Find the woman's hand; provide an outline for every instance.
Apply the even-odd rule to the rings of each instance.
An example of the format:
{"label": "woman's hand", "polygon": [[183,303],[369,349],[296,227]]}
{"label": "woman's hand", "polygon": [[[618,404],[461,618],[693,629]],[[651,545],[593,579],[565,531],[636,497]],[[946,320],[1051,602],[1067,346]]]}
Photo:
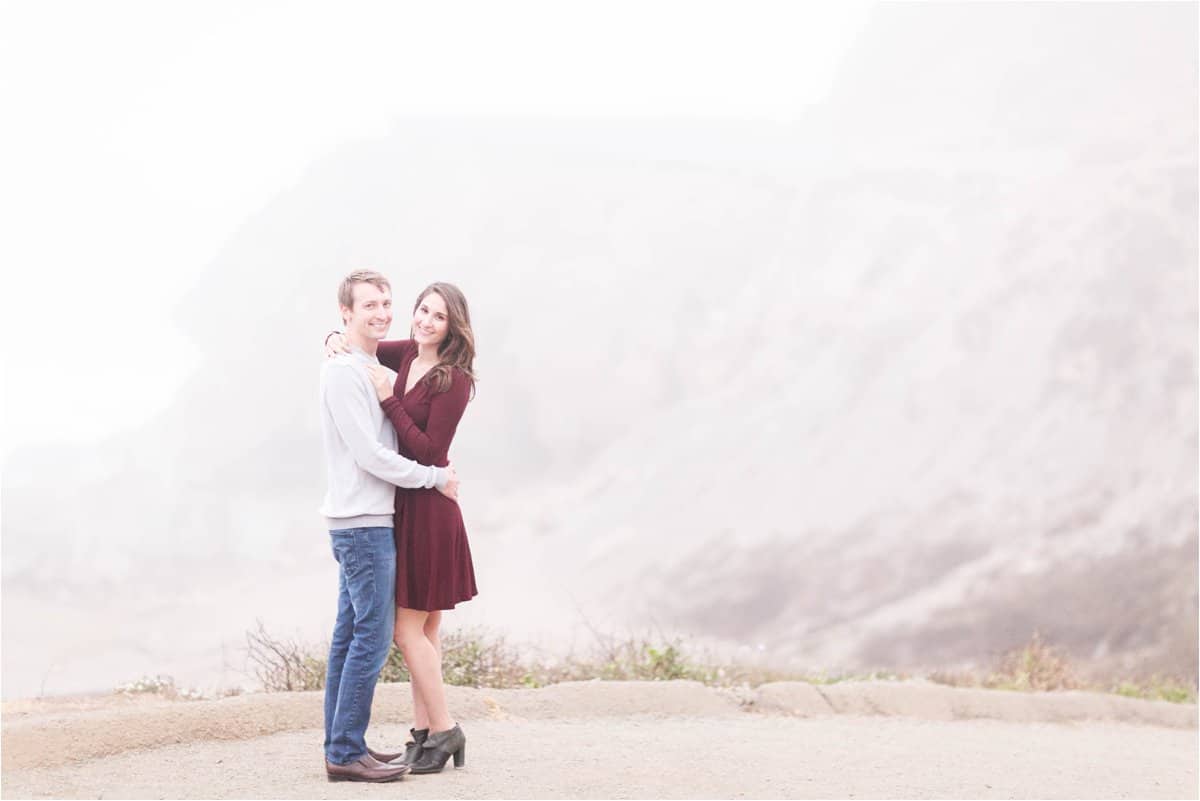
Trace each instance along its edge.
{"label": "woman's hand", "polygon": [[367,366],[371,380],[376,390],[378,398],[381,403],[385,400],[393,395],[393,386],[397,375],[384,366],[371,364]]}
{"label": "woman's hand", "polygon": [[347,353],[351,352],[347,337],[343,333],[337,332],[333,332],[325,339],[325,354],[326,358],[330,358],[342,352]]}

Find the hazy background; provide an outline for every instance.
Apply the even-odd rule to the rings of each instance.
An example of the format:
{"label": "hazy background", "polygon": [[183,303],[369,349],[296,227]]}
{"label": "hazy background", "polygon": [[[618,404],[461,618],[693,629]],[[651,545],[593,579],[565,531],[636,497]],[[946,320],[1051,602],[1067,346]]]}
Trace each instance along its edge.
{"label": "hazy background", "polygon": [[332,626],[337,574],[316,509],[324,488],[315,399],[321,337],[336,325],[335,284],[349,270],[370,265],[390,275],[399,310],[430,280],[457,282],[473,306],[481,381],[454,443],[481,596],[446,618],[449,625],[483,625],[545,651],[588,646],[591,626],[624,633],[652,629],[747,659],[818,669],[983,666],[1037,629],[1094,670],[1197,674],[1197,4],[608,4],[4,5],[0,27],[4,129],[3,696],[99,689],[160,671],[203,687],[244,683],[243,632],[260,619],[278,634],[319,642]]}

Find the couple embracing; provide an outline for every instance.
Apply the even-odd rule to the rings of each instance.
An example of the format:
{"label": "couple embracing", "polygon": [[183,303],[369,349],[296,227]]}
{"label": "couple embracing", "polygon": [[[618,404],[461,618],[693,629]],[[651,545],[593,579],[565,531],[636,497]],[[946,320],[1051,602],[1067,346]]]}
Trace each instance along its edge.
{"label": "couple embracing", "polygon": [[[364,270],[349,274],[338,288],[338,303],[346,334],[331,334],[326,341],[332,355],[322,367],[320,398],[328,488],[322,507],[339,571],[338,609],[328,660],[325,696],[325,761],[329,781],[392,781],[412,774],[439,772],[451,757],[457,768],[465,763],[465,736],[448,711],[442,677],[439,633],[442,611],[472,598],[477,591],[466,531],[457,502],[458,479],[448,460],[449,446],[473,390],[474,339],[465,298],[453,284],[434,283],[421,292],[414,306],[410,340],[384,341],[393,317],[390,284],[382,274]],[[368,748],[365,741],[375,686],[394,639],[410,672],[415,722],[404,752],[383,753]]]}

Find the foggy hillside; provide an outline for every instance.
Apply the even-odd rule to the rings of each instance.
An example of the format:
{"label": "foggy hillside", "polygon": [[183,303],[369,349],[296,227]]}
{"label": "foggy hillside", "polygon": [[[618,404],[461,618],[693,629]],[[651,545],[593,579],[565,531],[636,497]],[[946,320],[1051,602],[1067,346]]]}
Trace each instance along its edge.
{"label": "foggy hillside", "polygon": [[[178,580],[298,569],[323,534],[316,513],[323,485],[315,408],[321,337],[337,324],[334,287],[348,269],[370,265],[391,276],[398,309],[392,336],[405,337],[407,304],[428,281],[455,281],[472,301],[481,381],[451,453],[465,480],[464,506],[482,585],[512,573],[545,577],[547,592],[590,613],[746,645],[819,666],[934,666],[970,661],[1026,640],[1035,627],[1081,657],[1142,669],[1195,673],[1197,591],[1197,58],[1195,6],[1046,6],[884,6],[849,57],[827,101],[794,127],[706,121],[401,119],[390,136],[345,147],[323,159],[235,233],[178,315],[205,361],[172,409],[137,438],[109,441],[64,472],[51,453],[15,453],[9,466],[22,480],[5,488],[4,586],[45,589],[66,573],[68,585]],[[53,544],[65,532],[71,544],[65,557]]]}

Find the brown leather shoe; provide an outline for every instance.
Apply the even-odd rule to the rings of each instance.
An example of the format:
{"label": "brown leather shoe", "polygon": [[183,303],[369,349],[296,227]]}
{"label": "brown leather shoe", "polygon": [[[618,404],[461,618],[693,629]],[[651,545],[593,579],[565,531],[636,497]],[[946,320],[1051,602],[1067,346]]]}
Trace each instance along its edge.
{"label": "brown leather shoe", "polygon": [[368,755],[382,763],[391,763],[405,756],[405,751],[393,753],[386,753],[378,752],[368,747],[367,750]]}
{"label": "brown leather shoe", "polygon": [[382,782],[388,782],[402,779],[409,769],[408,765],[389,765],[381,762],[367,753],[354,762],[344,765],[337,765],[326,760],[327,777],[330,782],[341,781]]}

